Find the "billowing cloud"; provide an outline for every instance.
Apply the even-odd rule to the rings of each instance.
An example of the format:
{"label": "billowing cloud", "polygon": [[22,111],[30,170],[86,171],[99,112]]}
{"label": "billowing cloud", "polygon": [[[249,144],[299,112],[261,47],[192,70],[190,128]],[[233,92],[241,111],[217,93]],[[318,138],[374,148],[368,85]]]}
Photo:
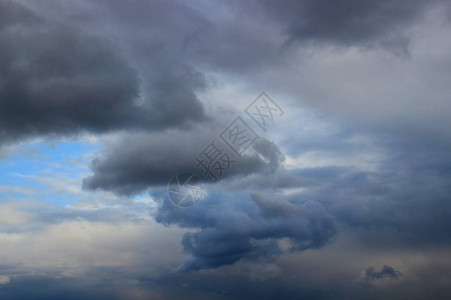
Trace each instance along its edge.
{"label": "billowing cloud", "polygon": [[228,180],[229,186],[237,188],[245,188],[242,183],[246,183],[247,187],[268,187],[268,184],[274,188],[295,186],[308,183],[296,176],[283,171],[281,167],[284,157],[280,150],[275,144],[264,138],[257,139],[243,156],[239,157],[229,150],[225,144],[220,142],[214,132],[216,128],[221,128],[212,122],[208,128],[197,128],[190,130],[169,130],[162,133],[140,134],[126,137],[108,145],[110,150],[105,154],[93,160],[91,167],[95,174],[86,178],[83,182],[84,188],[93,190],[101,189],[127,195],[139,193],[151,187],[167,186],[172,177],[180,173],[197,174],[200,179],[205,182],[212,182],[214,178],[208,175],[195,159],[213,141],[220,151],[228,155],[230,161],[230,168],[225,170],[219,180]]}
{"label": "billowing cloud", "polygon": [[193,233],[187,233],[183,238],[182,242],[184,250],[190,255],[181,267],[179,271],[188,271],[213,268],[235,263],[243,259],[255,260],[270,259],[277,257],[287,251],[297,251],[320,247],[326,244],[334,235],[336,231],[332,216],[327,212],[321,204],[311,201],[300,204],[293,204],[285,197],[278,195],[264,195],[254,194],[251,199],[247,197],[211,197],[207,200],[186,211],[175,207],[169,202],[165,202],[158,212],[156,217],[157,221],[167,225],[176,224],[182,227],[200,229]]}
{"label": "billowing cloud", "polygon": [[[75,26],[48,17],[11,1],[2,3],[2,25],[0,29],[0,38],[3,46],[0,51],[0,99],[2,107],[0,114],[1,141],[12,141],[39,136],[71,135],[84,132],[99,133],[128,129],[154,130],[158,128],[176,126],[191,120],[201,120],[205,117],[203,109],[193,92],[193,88],[202,84],[199,75],[186,68],[175,68],[161,62],[158,68],[152,68],[154,76],[141,82],[135,69],[112,40],[107,37],[100,37]],[[142,95],[142,86],[152,84],[152,95]],[[182,96],[184,101],[177,101]],[[168,71],[162,72],[162,68]]]}

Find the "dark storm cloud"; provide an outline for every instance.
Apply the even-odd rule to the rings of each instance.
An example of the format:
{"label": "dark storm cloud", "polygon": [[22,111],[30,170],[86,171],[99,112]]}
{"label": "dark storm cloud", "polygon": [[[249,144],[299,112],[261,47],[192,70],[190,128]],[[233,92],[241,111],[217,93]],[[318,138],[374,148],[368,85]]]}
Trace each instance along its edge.
{"label": "dark storm cloud", "polygon": [[[159,187],[167,185],[172,177],[179,173],[197,174],[203,181],[211,182],[212,178],[204,174],[204,169],[198,166],[195,157],[199,157],[202,151],[216,136],[212,132],[211,128],[220,128],[215,124],[210,123],[210,128],[198,128],[194,130],[180,131],[169,130],[162,133],[144,134],[125,137],[112,145],[107,153],[93,160],[92,165],[93,175],[84,179],[83,184],[86,189],[100,189],[113,191],[119,194],[129,195],[141,192],[151,187]],[[249,186],[262,186],[285,187],[302,183],[301,179],[293,175],[279,170],[284,156],[275,144],[265,139],[261,138],[253,143],[252,148],[239,159],[230,151],[229,158],[234,161],[220,180],[229,179],[231,186],[238,187],[242,179],[247,180]],[[220,143],[217,138],[215,145],[227,152],[226,146]]]}
{"label": "dark storm cloud", "polygon": [[198,70],[196,63],[189,54],[191,49],[196,49],[205,43],[204,39],[205,33],[211,25],[204,17],[191,8],[176,1],[131,1],[125,8],[122,1],[104,1],[100,0],[94,2],[101,10],[105,10],[107,16],[104,21],[108,28],[108,34],[117,40],[128,56],[130,64],[135,68],[141,79],[141,97],[152,104],[148,118],[154,120],[156,124],[163,124],[168,127],[183,124],[188,120],[198,121],[205,117],[203,107],[196,94],[200,90],[206,87],[206,79],[204,74]]}
{"label": "dark storm cloud", "polygon": [[409,27],[422,17],[426,9],[430,5],[442,1],[425,1],[417,0],[411,1],[407,0],[395,1],[386,0],[378,1],[365,0],[361,1],[348,0],[342,1],[325,0],[313,1],[307,0],[299,1],[293,0],[285,1],[266,0],[262,1],[256,1],[251,5],[246,5],[250,11],[263,11],[266,16],[270,16],[281,24],[291,41],[298,41],[302,43],[316,42],[323,43],[328,43],[345,46],[381,47],[399,54],[407,53],[410,41],[409,37],[410,33]]}
{"label": "dark storm cloud", "polygon": [[396,271],[393,267],[386,265],[384,265],[380,271],[375,271],[374,267],[370,267],[365,270],[365,277],[367,280],[382,279],[387,278],[392,279],[396,279],[402,275],[400,272]]}
{"label": "dark storm cloud", "polygon": [[[0,38],[3,45],[0,54],[1,73],[0,98],[2,102],[1,120],[2,140],[17,140],[38,135],[71,134],[82,131],[97,132],[125,129],[152,129],[182,125],[191,120],[200,120],[205,117],[203,108],[196,95],[197,91],[205,87],[205,77],[196,67],[211,68],[225,72],[256,69],[278,61],[280,45],[264,35],[259,35],[257,28],[268,31],[271,25],[256,27],[261,20],[255,16],[251,18],[239,15],[227,18],[219,14],[217,19],[208,17],[207,10],[196,10],[176,1],[134,2],[125,7],[118,1],[96,1],[93,5],[98,6],[100,11],[110,11],[96,21],[86,18],[80,26],[70,18],[66,25],[49,18],[50,13],[39,15],[12,2],[3,2]],[[265,13],[273,16],[283,24],[293,39],[327,41],[348,44],[377,42],[386,45],[406,44],[406,39],[398,33],[421,15],[426,5],[422,1],[409,2],[367,1],[357,2],[307,1],[278,3],[267,1],[254,6],[262,6]],[[94,26],[109,28],[101,32],[121,44],[121,48],[98,37],[87,36],[81,28],[93,31]],[[393,32],[392,36],[386,37],[386,32]]]}
{"label": "dark storm cloud", "polygon": [[438,245],[449,244],[451,228],[450,180],[451,176],[449,161],[443,152],[442,156],[435,154],[415,151],[418,155],[401,155],[387,161],[378,171],[360,171],[350,168],[329,168],[306,169],[295,172],[301,177],[319,180],[319,187],[306,191],[302,196],[322,203],[330,213],[334,215],[338,221],[346,225],[351,229],[361,233],[361,239],[369,244],[381,246],[382,240],[389,244],[410,245],[415,247],[434,244]]}
{"label": "dark storm cloud", "polygon": [[[153,77],[141,83],[135,71],[125,59],[117,47],[106,39],[85,33],[82,29],[53,20],[32,11],[15,3],[7,1],[1,3],[0,52],[0,141],[8,141],[43,135],[63,135],[84,132],[102,133],[113,130],[134,129],[145,129],[149,130],[180,125],[190,120],[203,120],[204,114],[202,106],[194,94],[193,89],[202,85],[202,80],[196,72],[186,68],[160,63],[159,67],[153,69]],[[151,86],[152,94],[146,98],[141,94],[142,84]]]}
{"label": "dark storm cloud", "polygon": [[[319,203],[310,201],[300,204],[293,204],[284,196],[273,194],[254,194],[252,198],[235,196],[223,197],[216,195],[188,210],[180,210],[167,201],[163,205],[157,213],[156,220],[166,225],[176,224],[182,227],[199,228],[196,233],[187,233],[183,238],[182,242],[185,252],[191,254],[180,268],[181,272],[214,268],[235,263],[242,259],[255,260],[259,261],[273,258],[287,251],[299,251],[314,248],[318,248],[326,244],[335,235],[335,227],[332,216]],[[278,244],[283,237],[289,240],[287,248]]]}

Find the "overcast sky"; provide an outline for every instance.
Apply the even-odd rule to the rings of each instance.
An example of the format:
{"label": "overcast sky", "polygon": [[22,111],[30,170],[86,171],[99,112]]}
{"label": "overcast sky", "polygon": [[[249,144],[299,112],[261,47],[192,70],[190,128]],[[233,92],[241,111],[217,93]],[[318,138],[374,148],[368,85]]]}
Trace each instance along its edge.
{"label": "overcast sky", "polygon": [[[0,299],[451,299],[451,2],[444,0],[254,0],[244,1],[174,0],[0,0]],[[177,174],[194,175],[187,186],[195,205],[176,205],[170,190]],[[194,198],[195,188],[202,193]]]}

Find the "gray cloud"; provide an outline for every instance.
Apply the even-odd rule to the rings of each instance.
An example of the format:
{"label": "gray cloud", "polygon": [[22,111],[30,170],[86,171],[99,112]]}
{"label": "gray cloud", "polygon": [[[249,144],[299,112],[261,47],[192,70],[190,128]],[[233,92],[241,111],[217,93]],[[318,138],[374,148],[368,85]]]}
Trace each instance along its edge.
{"label": "gray cloud", "polygon": [[391,1],[387,0],[379,1],[356,1],[348,0],[339,2],[330,0],[310,1],[285,1],[281,3],[277,1],[267,0],[259,2],[255,2],[251,5],[247,4],[248,13],[252,12],[262,12],[264,16],[269,16],[280,24],[285,31],[290,41],[297,41],[303,44],[308,43],[333,44],[341,46],[357,46],[373,48],[383,48],[398,54],[404,55],[408,53],[411,32],[410,28],[416,21],[421,20],[427,8],[443,1]]}
{"label": "gray cloud", "polygon": [[[156,67],[152,69],[152,77],[147,77],[144,83],[140,82],[138,75],[116,45],[110,39],[96,36],[72,25],[68,25],[39,14],[23,6],[7,1],[2,4],[2,25],[0,29],[0,39],[4,45],[0,51],[0,99],[2,106],[0,113],[1,141],[16,141],[25,138],[46,135],[67,135],[85,132],[103,133],[114,130],[135,129],[153,130],[164,127],[172,127],[194,120],[198,121],[205,118],[203,108],[194,93],[193,89],[202,85],[202,78],[187,67],[168,64],[163,61]],[[149,97],[142,97],[142,85],[150,86],[152,93]]]}
{"label": "gray cloud", "polygon": [[[310,201],[297,205],[289,202],[286,198],[279,195],[262,195],[254,194],[250,200],[247,196],[239,197],[235,196],[223,197],[216,195],[188,210],[181,210],[166,201],[157,213],[156,220],[166,225],[176,224],[182,227],[196,228],[200,231],[185,234],[182,241],[184,249],[190,255],[180,268],[181,272],[213,268],[236,263],[242,259],[255,260],[271,259],[288,251],[299,251],[323,246],[333,237],[336,231],[332,216],[319,203]],[[289,239],[286,249],[278,243],[284,238]]]}
{"label": "gray cloud", "polygon": [[447,166],[443,164],[441,169],[431,164],[417,169],[413,168],[415,159],[405,161],[398,157],[396,161],[388,160],[386,168],[376,171],[357,171],[350,168],[321,168],[300,170],[296,173],[301,177],[319,180],[318,188],[307,190],[302,196],[320,202],[336,217],[337,221],[347,225],[347,227],[360,233],[360,238],[367,243],[375,246],[384,241],[393,245],[410,245],[414,247],[428,244],[440,245],[449,244],[451,225],[450,221],[451,207],[448,200],[450,191],[449,186],[450,174]]}
{"label": "gray cloud", "polygon": [[[205,118],[203,108],[195,93],[206,86],[204,74],[198,69],[218,70],[222,72],[258,70],[281,61],[281,55],[289,55],[293,52],[282,52],[282,44],[268,35],[259,35],[257,28],[274,33],[275,24],[268,22],[264,26],[256,27],[261,22],[258,12],[262,10],[279,21],[293,39],[328,41],[347,45],[371,43],[375,40],[385,47],[403,48],[408,41],[400,32],[421,17],[428,5],[416,1],[412,3],[380,1],[344,2],[286,2],[282,5],[269,1],[258,4],[234,4],[245,10],[233,10],[238,14],[231,19],[220,13],[215,19],[208,16],[209,10],[201,5],[195,9],[176,1],[147,3],[135,2],[124,9],[119,1],[98,1],[91,5],[105,12],[98,20],[88,14],[81,25],[73,16],[64,26],[48,13],[39,15],[10,2],[5,3],[2,34],[7,46],[3,48],[2,76],[5,82],[1,91],[5,109],[2,117],[3,139],[17,140],[21,137],[54,134],[71,134],[83,131],[102,132],[124,129],[155,129],[182,125],[191,120],[197,121]],[[94,25],[100,28],[95,38],[83,31],[92,30]],[[246,18],[252,8],[256,13],[253,18]],[[178,22],[170,22],[164,16],[170,16]],[[228,44],[228,51],[224,52],[222,44]],[[225,11],[235,9],[226,5]],[[238,27],[237,21],[247,25]],[[386,36],[391,31],[395,36]],[[98,38],[103,34],[107,39]]]}
{"label": "gray cloud", "polygon": [[387,265],[384,265],[380,271],[376,271],[373,267],[370,267],[365,270],[365,277],[367,280],[382,279],[387,278],[392,279],[396,279],[401,276],[403,274],[397,271],[392,267]]}
{"label": "gray cloud", "polygon": [[[218,124],[210,123],[209,128],[195,128],[183,131],[177,130],[170,130],[162,133],[146,134],[140,134],[126,137],[117,141],[112,145],[110,144],[106,154],[93,160],[91,168],[95,173],[84,179],[83,184],[86,189],[99,189],[108,190],[127,195],[139,193],[151,187],[157,187],[166,186],[172,177],[179,173],[197,174],[200,179],[206,182],[212,182],[212,178],[208,176],[202,168],[198,167],[195,159],[210,142],[214,140],[219,148],[229,154],[230,159],[234,161],[219,180],[230,179],[229,184],[236,188],[240,185],[234,180],[240,181],[246,178],[249,186],[265,186],[265,178],[274,187],[293,186],[303,181],[292,174],[278,172],[283,159],[283,155],[275,144],[265,139],[261,138],[254,142],[252,149],[241,157],[234,155],[217,137],[213,131],[220,132]],[[257,176],[249,178],[253,173]]]}

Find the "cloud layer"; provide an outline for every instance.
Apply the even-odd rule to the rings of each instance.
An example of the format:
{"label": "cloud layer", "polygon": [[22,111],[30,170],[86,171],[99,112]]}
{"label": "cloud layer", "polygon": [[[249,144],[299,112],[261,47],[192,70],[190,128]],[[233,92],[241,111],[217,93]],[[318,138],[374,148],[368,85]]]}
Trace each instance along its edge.
{"label": "cloud layer", "polygon": [[[0,149],[1,158],[0,251],[0,298],[15,298],[222,299],[235,298],[258,299],[399,299],[450,298],[451,194],[450,76],[450,5],[445,1],[331,1],[177,1],[38,1],[21,0],[0,2]],[[227,147],[217,136],[237,116],[245,117],[243,109],[264,89],[286,112],[266,134],[258,130],[258,140],[214,183],[196,164],[195,158],[214,139],[222,149]],[[180,209],[168,201],[165,186],[176,173],[197,173],[208,196],[193,207]],[[45,156],[39,146],[69,140],[74,144]],[[79,150],[77,140],[95,143],[95,149]],[[66,151],[73,156],[63,160]]]}

